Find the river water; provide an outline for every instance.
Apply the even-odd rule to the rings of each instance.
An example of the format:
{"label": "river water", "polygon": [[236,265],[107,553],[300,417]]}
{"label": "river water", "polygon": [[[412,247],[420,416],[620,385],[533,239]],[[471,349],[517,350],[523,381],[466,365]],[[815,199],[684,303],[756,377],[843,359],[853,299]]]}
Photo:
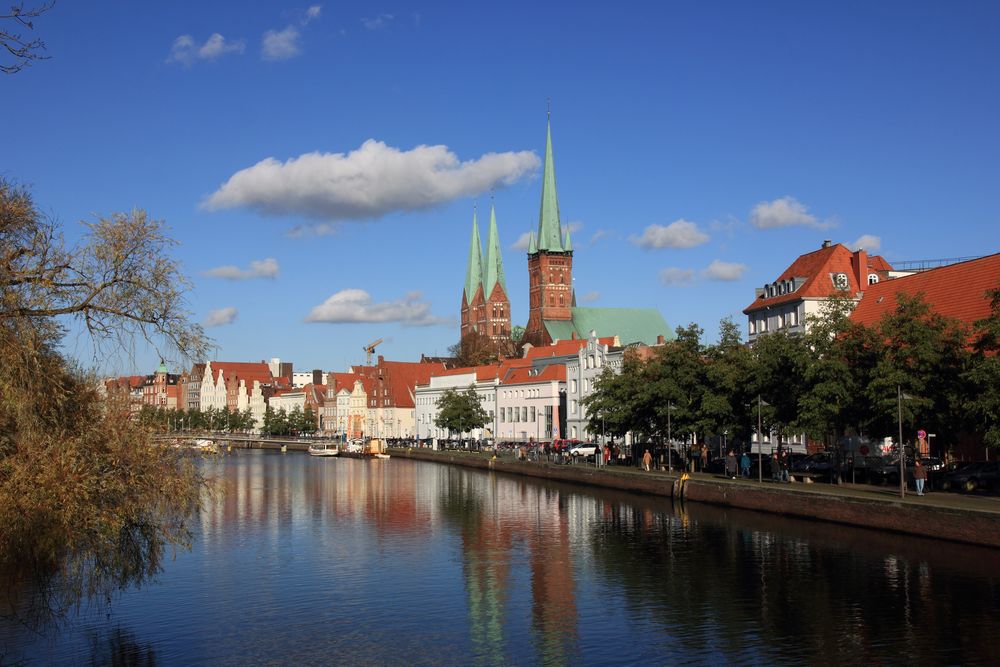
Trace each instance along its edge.
{"label": "river water", "polygon": [[0,621],[0,663],[65,664],[611,665],[706,664],[1000,664],[1000,555],[997,551],[691,504],[673,506],[669,500],[531,480],[425,462],[316,459],[299,453],[241,451],[203,463],[225,489],[195,518],[193,550],[177,554],[154,584],[84,608],[60,627],[38,635],[8,621]]}

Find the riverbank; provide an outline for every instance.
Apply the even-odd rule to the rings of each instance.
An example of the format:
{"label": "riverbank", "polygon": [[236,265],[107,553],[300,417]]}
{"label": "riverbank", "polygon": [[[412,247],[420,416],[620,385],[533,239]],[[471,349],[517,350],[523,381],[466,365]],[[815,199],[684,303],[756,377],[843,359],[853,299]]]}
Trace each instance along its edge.
{"label": "riverbank", "polygon": [[900,499],[897,488],[846,484],[780,484],[697,473],[682,481],[678,472],[655,471],[651,472],[616,466],[595,467],[591,464],[558,464],[542,461],[518,461],[512,457],[502,457],[496,460],[484,453],[417,449],[391,449],[392,456],[471,467],[505,473],[588,485],[667,497],[676,500],[698,502],[933,538],[991,547],[1000,549],[1000,498],[940,492],[917,496],[912,492]]}

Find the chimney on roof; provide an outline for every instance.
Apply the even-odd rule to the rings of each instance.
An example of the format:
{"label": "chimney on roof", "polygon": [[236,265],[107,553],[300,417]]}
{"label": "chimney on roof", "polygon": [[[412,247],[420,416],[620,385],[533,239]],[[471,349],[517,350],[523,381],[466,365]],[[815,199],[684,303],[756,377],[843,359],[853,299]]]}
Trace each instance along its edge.
{"label": "chimney on roof", "polygon": [[822,248],[827,248],[831,245],[832,241],[829,239],[827,239],[822,242]]}
{"label": "chimney on roof", "polygon": [[664,345],[665,343],[665,337],[662,335],[658,335],[656,338],[656,344],[659,345]]}
{"label": "chimney on roof", "polygon": [[571,332],[571,340],[577,340],[577,335],[575,331]]}
{"label": "chimney on roof", "polygon": [[859,248],[853,255],[852,260],[859,290],[864,291],[868,283],[867,279],[868,263],[868,257],[866,252],[863,248]]}

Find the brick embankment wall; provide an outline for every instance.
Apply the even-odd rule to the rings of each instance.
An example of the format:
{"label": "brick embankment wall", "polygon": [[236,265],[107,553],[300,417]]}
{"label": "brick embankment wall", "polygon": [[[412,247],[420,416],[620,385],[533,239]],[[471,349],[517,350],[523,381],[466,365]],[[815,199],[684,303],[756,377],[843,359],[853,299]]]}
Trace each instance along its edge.
{"label": "brick embankment wall", "polygon": [[413,449],[393,451],[391,455],[539,478],[667,497],[677,497],[683,500],[759,511],[811,520],[816,520],[1000,548],[1000,513],[906,503],[884,497],[870,499],[806,490],[796,485],[760,485],[701,478],[680,482],[673,476],[612,467],[598,469],[587,465],[558,465],[543,463],[523,463],[506,459],[492,461],[485,456],[459,452]]}
{"label": "brick embankment wall", "polygon": [[774,513],[806,519],[826,521],[868,528],[1000,548],[1000,516],[984,512],[919,505],[885,499],[871,500],[818,493],[803,492],[784,486],[760,488],[698,480],[692,480],[685,483],[681,496],[686,500]]}

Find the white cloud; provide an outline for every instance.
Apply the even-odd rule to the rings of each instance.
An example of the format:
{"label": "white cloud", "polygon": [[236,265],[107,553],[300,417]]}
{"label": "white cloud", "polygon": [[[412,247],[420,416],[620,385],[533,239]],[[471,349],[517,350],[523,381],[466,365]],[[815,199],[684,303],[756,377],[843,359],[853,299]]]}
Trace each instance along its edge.
{"label": "white cloud", "polygon": [[695,273],[693,269],[684,269],[673,267],[663,269],[660,273],[660,280],[663,285],[682,285],[692,283]]}
{"label": "white cloud", "polygon": [[519,237],[515,243],[509,247],[513,250],[523,250],[525,251],[529,248],[531,232],[523,232]]}
{"label": "white cloud", "polygon": [[641,237],[633,236],[629,239],[635,244],[645,248],[690,248],[706,243],[710,237],[699,229],[696,223],[680,219],[666,226],[654,224],[648,226]]}
{"label": "white cloud", "polygon": [[225,307],[220,309],[211,310],[208,314],[204,321],[204,326],[209,327],[213,327],[225,325],[233,323],[237,319],[238,313],[237,307]]}
{"label": "white cloud", "polygon": [[710,265],[701,272],[702,276],[710,280],[721,281],[735,281],[740,279],[747,268],[746,264],[724,262],[717,259],[712,261]]}
{"label": "white cloud", "polygon": [[369,18],[367,17],[360,19],[364,27],[369,30],[377,30],[386,26],[395,17],[391,14],[386,13],[382,13],[374,18]]}
{"label": "white cloud", "polygon": [[540,163],[538,156],[530,151],[489,153],[477,159],[463,162],[445,146],[418,146],[408,151],[402,151],[370,138],[359,148],[347,154],[313,152],[282,162],[270,157],[236,173],[202,204],[210,210],[245,206],[272,215],[298,215],[326,221],[377,219],[391,212],[425,209],[459,198],[477,195],[501,185],[508,185],[537,170]]}
{"label": "white cloud", "polygon": [[585,303],[589,303],[597,301],[601,298],[601,293],[597,291],[593,291],[581,296],[580,300]]}
{"label": "white cloud", "polygon": [[262,57],[266,60],[277,61],[290,59],[302,52],[298,43],[300,33],[295,26],[290,25],[281,31],[269,30],[264,33],[262,40]]}
{"label": "white cloud", "polygon": [[306,24],[320,16],[322,9],[322,5],[313,5],[308,8],[305,13],[305,17],[302,24]]}
{"label": "white cloud", "polygon": [[228,41],[219,33],[213,33],[203,44],[199,45],[192,36],[187,34],[177,37],[172,45],[171,52],[166,62],[178,62],[188,66],[199,60],[211,60],[228,53],[243,53],[245,49],[245,44],[243,40]]}
{"label": "white cloud", "polygon": [[242,269],[236,266],[230,265],[218,267],[205,271],[203,275],[207,277],[228,279],[233,280],[245,280],[257,278],[277,278],[279,270],[279,263],[273,258],[267,258],[263,260],[257,260],[251,261],[248,269]]}
{"label": "white cloud", "polygon": [[390,302],[374,303],[369,293],[360,289],[344,289],[334,294],[323,303],[314,307],[305,319],[306,322],[349,323],[382,323],[397,322],[413,326],[426,326],[450,323],[449,319],[436,317],[430,314],[430,304],[421,300],[421,294],[416,292],[408,294],[402,299]]}
{"label": "white cloud", "polygon": [[881,246],[881,237],[874,235],[866,234],[861,236],[849,246],[853,250],[863,249],[872,252],[877,252]]}
{"label": "white cloud", "polygon": [[601,239],[613,235],[613,232],[604,229],[600,229],[595,232],[591,237],[588,244],[592,245]]}
{"label": "white cloud", "polygon": [[750,224],[759,229],[765,229],[795,226],[803,226],[821,229],[831,227],[835,224],[832,220],[821,221],[809,212],[806,206],[791,196],[787,196],[768,202],[759,202],[750,212]]}

